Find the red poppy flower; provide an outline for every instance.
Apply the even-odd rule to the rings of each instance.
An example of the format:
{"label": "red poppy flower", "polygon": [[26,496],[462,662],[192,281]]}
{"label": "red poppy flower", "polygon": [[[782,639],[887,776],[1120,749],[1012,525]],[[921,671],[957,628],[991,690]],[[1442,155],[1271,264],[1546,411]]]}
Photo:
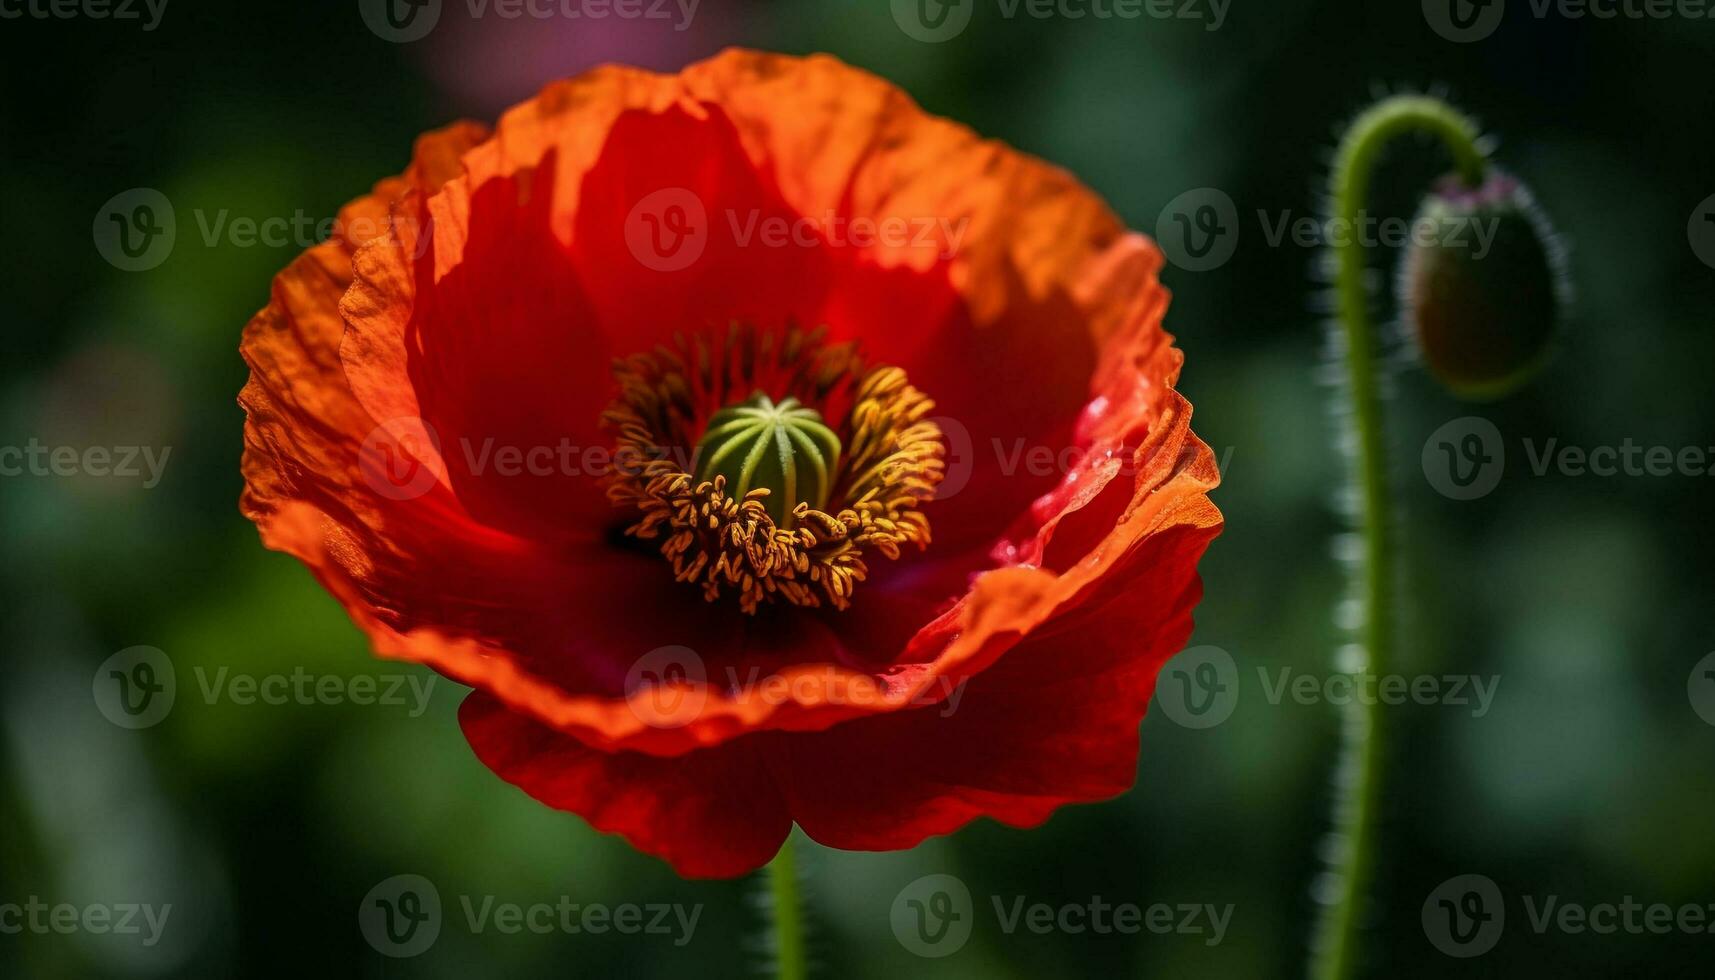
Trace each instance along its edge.
{"label": "red poppy flower", "polygon": [[1173,389],[1183,359],[1164,330],[1159,252],[1065,172],[924,113],[892,85],[833,60],[732,51],[669,76],[610,66],[554,85],[504,116],[493,133],[466,123],[423,136],[409,169],[346,207],[335,238],[304,253],[275,280],[271,302],[246,328],[244,507],[267,545],[302,559],[386,657],[421,662],[472,688],[459,717],[476,755],[503,778],[695,876],[735,876],[767,862],[795,822],[814,840],[845,849],[902,849],[982,816],[1033,827],[1063,803],[1110,798],[1133,784],[1140,723],[1160,665],[1187,640],[1200,587],[1195,564],[1222,521],[1206,494],[1218,481],[1211,451],[1189,431],[1190,404]]}

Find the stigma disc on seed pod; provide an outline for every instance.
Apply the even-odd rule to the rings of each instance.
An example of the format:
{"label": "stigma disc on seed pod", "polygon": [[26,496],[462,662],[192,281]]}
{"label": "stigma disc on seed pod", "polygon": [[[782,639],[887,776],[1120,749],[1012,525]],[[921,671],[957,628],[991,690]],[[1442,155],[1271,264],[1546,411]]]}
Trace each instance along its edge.
{"label": "stigma disc on seed pod", "polygon": [[1402,316],[1429,372],[1456,395],[1476,399],[1500,397],[1529,379],[1548,359],[1568,298],[1563,247],[1529,191],[1515,177],[1492,168],[1479,186],[1469,187],[1453,176],[1442,179],[1421,204],[1402,266],[1399,288]]}

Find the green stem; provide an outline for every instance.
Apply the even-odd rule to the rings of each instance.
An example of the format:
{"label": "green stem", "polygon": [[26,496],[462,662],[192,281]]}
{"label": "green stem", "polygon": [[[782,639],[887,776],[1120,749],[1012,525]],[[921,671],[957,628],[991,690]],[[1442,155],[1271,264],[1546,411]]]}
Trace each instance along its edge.
{"label": "green stem", "polygon": [[[1354,673],[1382,674],[1393,657],[1395,589],[1394,532],[1388,483],[1384,412],[1376,367],[1377,344],[1370,316],[1365,254],[1353,235],[1342,235],[1334,243],[1338,316],[1343,328],[1352,418],[1356,436],[1355,467],[1361,488],[1359,526],[1364,536],[1362,603],[1363,621],[1360,663],[1343,665]],[[1331,859],[1335,896],[1320,922],[1311,974],[1319,980],[1343,980],[1354,975],[1359,951],[1360,907],[1368,891],[1373,869],[1375,815],[1382,774],[1383,736],[1379,704],[1359,705],[1354,700],[1345,723],[1340,798],[1336,805],[1336,830],[1340,843]],[[1486,164],[1474,123],[1444,103],[1430,97],[1402,96],[1386,98],[1357,117],[1339,148],[1331,182],[1334,217],[1346,229],[1360,228],[1372,173],[1386,143],[1407,132],[1428,132],[1441,140],[1452,155],[1459,177],[1469,186],[1481,183]]]}
{"label": "green stem", "polygon": [[798,879],[793,837],[789,834],[778,853],[768,866],[773,911],[777,974],[778,980],[804,980],[808,977]]}

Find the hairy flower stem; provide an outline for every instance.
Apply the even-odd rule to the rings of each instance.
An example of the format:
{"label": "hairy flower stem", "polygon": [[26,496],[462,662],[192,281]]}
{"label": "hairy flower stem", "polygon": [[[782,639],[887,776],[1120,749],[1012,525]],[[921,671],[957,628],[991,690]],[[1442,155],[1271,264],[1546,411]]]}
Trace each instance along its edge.
{"label": "hairy flower stem", "polygon": [[789,834],[767,869],[773,918],[773,929],[778,980],[806,980],[808,975],[798,878],[793,837]]}
{"label": "hairy flower stem", "polygon": [[[1338,669],[1378,675],[1389,666],[1393,647],[1395,586],[1394,533],[1388,479],[1384,412],[1377,371],[1377,343],[1370,314],[1364,250],[1351,235],[1331,243],[1335,265],[1338,318],[1343,332],[1355,470],[1360,488],[1358,526],[1363,536],[1361,658]],[[1361,704],[1355,699],[1347,708],[1334,818],[1337,843],[1330,858],[1333,891],[1318,927],[1310,973],[1317,980],[1344,980],[1355,975],[1359,949],[1360,906],[1368,892],[1373,866],[1376,810],[1382,776],[1383,732],[1380,704]],[[1397,96],[1382,100],[1358,116],[1340,144],[1330,184],[1335,219],[1347,228],[1360,227],[1372,173],[1385,145],[1397,135],[1425,131],[1443,142],[1452,155],[1459,177],[1469,186],[1480,184],[1486,164],[1474,123],[1440,100],[1419,96]]]}

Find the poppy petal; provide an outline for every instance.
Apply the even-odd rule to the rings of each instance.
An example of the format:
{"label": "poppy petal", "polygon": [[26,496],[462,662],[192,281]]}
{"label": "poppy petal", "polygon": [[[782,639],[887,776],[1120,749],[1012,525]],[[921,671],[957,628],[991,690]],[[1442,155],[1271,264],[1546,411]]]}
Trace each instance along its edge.
{"label": "poppy petal", "polygon": [[688,877],[729,877],[755,869],[771,857],[795,820],[818,842],[849,850],[905,849],[985,815],[1019,828],[1038,825],[1062,804],[1104,799],[1125,791],[1135,780],[1139,727],[1162,664],[1185,643],[1201,585],[1192,568],[1214,532],[1188,511],[1130,558],[1140,569],[1142,595],[1119,593],[1026,640],[940,705],[850,722],[815,734],[757,733],[671,759],[597,751],[475,691],[461,707],[461,722],[475,753],[492,770],[547,805],[579,813],[599,829],[620,834],[640,849],[663,858]]}
{"label": "poppy petal", "polygon": [[777,852],[792,824],[765,760],[749,740],[740,740],[709,750],[669,759],[632,752],[602,752],[512,710],[481,691],[471,693],[459,707],[461,728],[484,763],[549,806],[580,813],[597,830],[621,834],[639,849],[669,861],[681,876],[697,878],[731,878],[763,865]]}

